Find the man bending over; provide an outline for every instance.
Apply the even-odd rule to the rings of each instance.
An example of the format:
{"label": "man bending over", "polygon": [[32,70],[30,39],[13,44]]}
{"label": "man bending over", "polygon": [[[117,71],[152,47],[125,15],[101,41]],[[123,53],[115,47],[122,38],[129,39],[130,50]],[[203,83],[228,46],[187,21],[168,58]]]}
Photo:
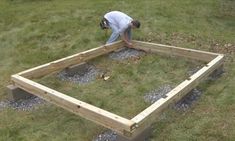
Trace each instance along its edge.
{"label": "man bending over", "polygon": [[140,23],[138,20],[134,20],[130,17],[124,13],[123,13],[119,11],[112,11],[110,12],[105,14],[104,17],[100,23],[100,25],[102,29],[106,29],[110,28],[112,29],[112,33],[110,37],[106,43],[107,44],[111,43],[117,40],[119,36],[120,36],[122,40],[126,43],[127,47],[131,47],[133,46],[131,42],[131,29],[139,28],[140,27]]}

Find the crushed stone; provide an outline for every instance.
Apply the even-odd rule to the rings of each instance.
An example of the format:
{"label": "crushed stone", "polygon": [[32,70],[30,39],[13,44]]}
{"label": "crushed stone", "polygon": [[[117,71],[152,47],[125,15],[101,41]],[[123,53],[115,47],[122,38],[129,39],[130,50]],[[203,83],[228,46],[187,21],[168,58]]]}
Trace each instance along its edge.
{"label": "crushed stone", "polygon": [[161,88],[155,89],[145,94],[144,98],[145,102],[151,103],[152,104],[161,98],[164,98],[166,94],[172,90],[173,88],[172,86],[168,85],[162,85],[164,86],[159,87]]}
{"label": "crushed stone", "polygon": [[[116,132],[115,132],[111,130],[108,130],[104,132],[95,137],[92,141],[114,141],[121,140],[117,138],[119,138]],[[150,141],[150,140],[149,136],[148,138],[146,138],[142,141]]]}
{"label": "crushed stone", "polygon": [[9,101],[0,101],[0,110],[4,109],[9,107]]}
{"label": "crushed stone", "polygon": [[94,139],[91,141],[116,141],[117,139],[117,133],[111,130],[108,130],[104,132],[99,135]]}
{"label": "crushed stone", "polygon": [[15,101],[7,100],[0,101],[0,110],[2,110],[6,108],[11,108],[15,110],[24,111],[31,111],[35,109],[39,106],[46,103],[43,99],[42,99],[38,97],[34,96],[29,98],[28,99]]}
{"label": "crushed stone", "polygon": [[[206,80],[213,81],[217,79],[222,76],[223,73],[225,73],[225,71],[223,67],[221,67],[217,69],[209,75],[206,79]],[[202,66],[198,66],[194,68],[191,68],[191,69],[187,71],[188,76],[190,77],[191,76],[202,68]]]}
{"label": "crushed stone", "polygon": [[120,60],[118,61],[131,58],[136,57],[140,57],[142,55],[146,54],[144,51],[138,50],[132,48],[128,48],[127,47],[123,48],[117,51],[115,51],[109,54],[109,58],[113,59],[114,60]]}
{"label": "crushed stone", "polygon": [[187,72],[187,75],[190,77],[191,76],[201,69],[202,67],[203,66],[198,66],[194,68],[190,68]]}
{"label": "crushed stone", "polygon": [[179,101],[174,105],[173,109],[177,110],[178,111],[185,111],[189,109],[193,103],[199,99],[203,92],[202,91],[202,90],[195,88],[193,89],[185,96]]}
{"label": "crushed stone", "polygon": [[[173,110],[174,109],[178,111],[185,111],[190,108],[193,103],[199,99],[202,94],[202,90],[198,89],[199,88],[194,88],[185,96],[173,106]],[[164,98],[168,92],[170,92],[173,88],[173,86],[169,85],[164,85],[159,88],[151,91],[144,96],[144,100],[149,103],[152,104],[161,98]]]}
{"label": "crushed stone", "polygon": [[207,80],[212,81],[214,81],[223,75],[224,72],[225,74],[225,71],[223,67],[216,69],[215,71],[211,73],[207,79]]}
{"label": "crushed stone", "polygon": [[97,76],[102,72],[93,65],[89,64],[86,64],[81,67],[83,67],[82,69],[78,69],[77,72],[76,72],[72,74],[71,75],[68,71],[64,70],[58,73],[57,75],[61,80],[66,81],[67,81],[80,84],[85,84],[89,83],[97,78]]}

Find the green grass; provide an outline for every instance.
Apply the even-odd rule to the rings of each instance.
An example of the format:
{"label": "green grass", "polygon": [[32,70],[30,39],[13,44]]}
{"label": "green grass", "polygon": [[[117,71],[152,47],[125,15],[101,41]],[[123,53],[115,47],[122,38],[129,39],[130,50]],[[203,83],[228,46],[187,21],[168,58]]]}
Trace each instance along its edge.
{"label": "green grass", "polygon": [[[38,65],[42,64],[82,51],[104,44],[108,37],[99,28],[98,24],[101,17],[109,10],[118,10],[123,11],[140,20],[142,24],[141,29],[134,31],[134,39],[172,45],[217,52],[226,54],[225,68],[226,72],[222,77],[215,81],[211,82],[205,81],[198,86],[203,89],[204,93],[202,96],[189,111],[183,112],[177,112],[171,109],[166,109],[161,119],[156,122],[153,135],[151,141],[160,140],[227,140],[234,140],[235,136],[235,91],[234,87],[235,79],[234,47],[235,43],[234,39],[235,35],[235,3],[231,0],[201,0],[197,1],[189,0],[176,0],[160,1],[155,0],[141,1],[131,0],[127,1],[99,0],[94,1],[90,0],[85,1],[79,0],[0,0],[0,7],[0,99],[4,99],[8,96],[4,87],[10,83],[10,75]],[[7,109],[0,111],[0,140],[5,141],[49,140],[58,141],[70,140],[89,141],[101,131],[105,129],[97,125],[57,107],[51,105],[41,106],[38,110],[30,112],[16,111],[11,109]],[[115,75],[111,78],[111,82],[124,81],[123,77],[128,77],[133,81],[146,74],[136,70],[145,70],[144,65],[153,58],[149,57],[137,66],[133,65],[119,64],[116,67],[120,65],[127,65],[128,74],[123,74],[119,81]],[[176,75],[182,74],[183,72],[180,66],[188,66],[181,61],[166,59],[171,62],[165,65],[163,59],[157,57],[158,61],[153,67],[154,71],[150,69],[150,73],[156,73],[165,69],[169,72],[172,66],[176,63],[177,68]],[[147,84],[137,92],[145,91],[154,87],[151,82],[155,79],[144,80]],[[178,83],[178,77],[175,81],[170,72],[160,78],[159,85],[163,78],[170,78],[173,83]],[[131,84],[129,90],[134,93],[135,84]],[[123,114],[120,109],[112,108],[114,112]],[[162,62],[164,64],[161,70],[157,69]],[[97,88],[96,84],[88,87]],[[71,92],[76,90],[71,85]],[[134,114],[137,111],[133,111],[129,116]],[[115,85],[115,87],[122,87],[122,85]],[[230,43],[230,47],[225,46]],[[86,93],[92,93],[92,90]]]}
{"label": "green grass", "polygon": [[[174,57],[164,57],[153,54],[147,54],[138,59],[128,59],[121,61],[116,61],[112,60],[107,56],[98,57],[88,63],[95,66],[98,69],[106,72],[109,77],[111,78],[105,81],[98,76],[94,81],[88,84],[84,84],[80,85],[79,84],[67,81],[63,81],[58,78],[57,74],[49,75],[37,80],[35,80],[44,85],[59,91],[83,101],[99,107],[122,116],[130,119],[151,105],[143,100],[145,94],[162,86],[168,84],[175,86],[177,85],[188,77],[187,71],[198,66],[202,64],[202,63],[189,61],[182,59]],[[179,61],[172,61],[176,59]],[[127,104],[129,108],[126,108]]]}

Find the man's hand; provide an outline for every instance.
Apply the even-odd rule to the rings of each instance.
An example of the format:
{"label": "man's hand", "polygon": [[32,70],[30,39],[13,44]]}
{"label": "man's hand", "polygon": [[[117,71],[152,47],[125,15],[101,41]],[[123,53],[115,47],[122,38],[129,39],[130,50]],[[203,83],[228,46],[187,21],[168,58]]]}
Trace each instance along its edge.
{"label": "man's hand", "polygon": [[123,34],[121,34],[121,38],[125,43],[127,47],[132,48],[133,48],[133,45],[128,38],[127,34],[125,33]]}
{"label": "man's hand", "polygon": [[127,47],[132,48],[133,48],[133,44],[130,42],[128,42],[126,43]]}

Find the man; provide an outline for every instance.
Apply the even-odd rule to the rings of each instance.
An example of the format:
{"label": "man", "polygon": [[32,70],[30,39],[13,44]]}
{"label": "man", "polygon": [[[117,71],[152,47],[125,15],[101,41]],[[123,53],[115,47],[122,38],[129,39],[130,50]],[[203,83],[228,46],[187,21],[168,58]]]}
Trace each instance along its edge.
{"label": "man", "polygon": [[104,17],[101,22],[100,25],[102,29],[106,29],[110,28],[112,29],[112,33],[110,37],[106,43],[107,44],[111,43],[117,40],[119,36],[120,36],[122,40],[126,43],[127,47],[131,47],[133,46],[131,42],[131,29],[139,28],[140,27],[140,23],[138,20],[134,20],[130,17],[124,13],[123,13],[119,11],[112,11],[110,12],[105,14]]}

